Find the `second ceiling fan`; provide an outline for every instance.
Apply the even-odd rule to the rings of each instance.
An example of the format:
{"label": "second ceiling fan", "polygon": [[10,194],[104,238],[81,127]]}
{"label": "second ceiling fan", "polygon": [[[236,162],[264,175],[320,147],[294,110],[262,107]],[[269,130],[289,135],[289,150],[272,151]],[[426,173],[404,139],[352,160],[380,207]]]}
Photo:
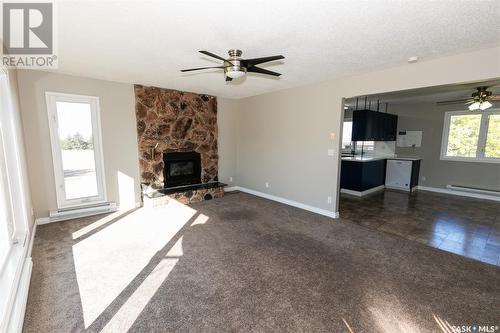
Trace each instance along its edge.
{"label": "second ceiling fan", "polygon": [[280,55],[256,58],[246,59],[241,58],[242,50],[232,49],[228,51],[229,58],[225,59],[208,51],[198,51],[201,53],[219,60],[223,61],[222,66],[205,67],[186,69],[180,71],[185,72],[208,69],[224,69],[225,76],[225,80],[228,81],[244,76],[248,72],[264,74],[278,77],[282,74],[275,72],[255,66],[267,62],[284,59],[284,56]]}
{"label": "second ceiling fan", "polygon": [[494,95],[491,91],[487,90],[489,88],[485,86],[481,86],[476,88],[476,92],[472,93],[471,97],[466,99],[460,99],[456,100],[444,101],[437,102],[438,105],[444,105],[462,103],[468,106],[469,111],[481,110],[485,110],[493,106],[492,101],[500,101],[500,95]]}

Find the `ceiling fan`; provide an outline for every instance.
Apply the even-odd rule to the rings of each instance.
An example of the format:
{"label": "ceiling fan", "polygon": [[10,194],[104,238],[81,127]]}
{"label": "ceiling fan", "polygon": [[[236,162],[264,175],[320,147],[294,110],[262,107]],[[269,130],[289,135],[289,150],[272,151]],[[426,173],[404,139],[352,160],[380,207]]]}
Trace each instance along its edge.
{"label": "ceiling fan", "polygon": [[472,94],[470,98],[464,99],[445,101],[437,102],[438,105],[445,105],[452,104],[463,103],[468,106],[469,110],[472,111],[480,109],[481,110],[485,110],[493,106],[490,101],[500,101],[500,95],[493,95],[491,91],[488,91],[486,86],[482,86],[480,87],[476,87],[477,91]]}
{"label": "ceiling fan", "polygon": [[181,72],[185,72],[208,69],[224,69],[225,77],[226,82],[238,78],[243,77],[248,72],[259,73],[278,77],[282,74],[275,72],[255,66],[255,65],[277,60],[284,59],[284,56],[280,55],[249,59],[241,59],[242,52],[241,50],[233,49],[228,50],[229,58],[225,59],[217,55],[207,51],[198,51],[201,53],[217,59],[223,61],[223,65],[221,66],[196,68],[180,70]]}

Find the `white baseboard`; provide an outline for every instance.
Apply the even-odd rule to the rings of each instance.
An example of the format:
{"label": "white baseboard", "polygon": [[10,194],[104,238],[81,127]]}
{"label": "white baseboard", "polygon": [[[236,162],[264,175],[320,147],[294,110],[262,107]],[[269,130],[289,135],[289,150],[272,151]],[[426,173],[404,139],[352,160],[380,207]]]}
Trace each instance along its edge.
{"label": "white baseboard", "polygon": [[42,225],[55,222],[56,221],[51,221],[49,217],[42,217],[40,218],[36,218],[35,221],[35,225]]}
{"label": "white baseboard", "polygon": [[468,197],[480,199],[496,201],[500,201],[500,197],[496,196],[478,193],[459,191],[443,188],[438,188],[422,186],[417,186],[417,190],[428,191],[432,192],[448,194],[453,195]]}
{"label": "white baseboard", "polygon": [[339,212],[330,211],[298,202],[284,198],[265,193],[257,191],[243,187],[237,186],[233,186],[235,187],[231,187],[231,191],[236,191],[236,190],[264,198],[278,202],[298,208],[319,214],[325,216],[332,218],[339,218]]}
{"label": "white baseboard", "polygon": [[240,190],[238,188],[238,186],[232,186],[230,187],[225,187],[224,190],[226,192],[231,192]]}
{"label": "white baseboard", "polygon": [[13,333],[22,332],[23,328],[24,321],[27,303],[33,265],[31,257],[26,258],[23,266],[22,273],[19,283],[15,301],[11,312],[8,327],[8,332]]}
{"label": "white baseboard", "polygon": [[7,333],[22,333],[28,297],[33,264],[31,255],[36,232],[37,224],[35,223],[30,237],[29,242],[24,253],[24,260],[19,278],[16,293],[15,291],[14,301],[11,308],[7,327],[8,327]]}
{"label": "white baseboard", "polygon": [[373,193],[384,190],[385,188],[384,184],[364,191],[357,191],[346,189],[341,188],[340,192],[343,193],[359,197],[362,197],[367,195]]}

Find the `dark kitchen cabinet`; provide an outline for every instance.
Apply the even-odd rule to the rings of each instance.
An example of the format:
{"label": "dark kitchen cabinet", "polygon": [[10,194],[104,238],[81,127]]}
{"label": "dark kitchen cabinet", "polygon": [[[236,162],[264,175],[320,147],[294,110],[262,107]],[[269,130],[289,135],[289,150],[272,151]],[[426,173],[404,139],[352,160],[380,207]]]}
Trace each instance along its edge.
{"label": "dark kitchen cabinet", "polygon": [[397,131],[397,126],[398,116],[396,115],[384,113],[385,119],[384,121],[385,125],[385,129],[383,135],[385,139],[385,141],[396,141]]}
{"label": "dark kitchen cabinet", "polygon": [[360,161],[342,160],[341,165],[341,188],[360,192],[383,185],[385,181],[386,163],[385,158],[380,160],[366,161]]}
{"label": "dark kitchen cabinet", "polygon": [[353,114],[352,137],[352,141],[395,141],[397,132],[397,115],[367,110],[355,110]]}

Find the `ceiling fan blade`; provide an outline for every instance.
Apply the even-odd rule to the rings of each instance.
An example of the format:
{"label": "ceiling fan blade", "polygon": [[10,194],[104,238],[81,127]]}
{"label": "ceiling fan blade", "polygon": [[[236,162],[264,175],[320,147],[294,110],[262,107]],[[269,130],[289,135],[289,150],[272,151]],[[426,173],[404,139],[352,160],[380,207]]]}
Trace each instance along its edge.
{"label": "ceiling fan blade", "polygon": [[469,99],[458,99],[460,100],[456,100],[440,101],[435,103],[438,105],[443,105],[456,104],[460,104],[465,103],[471,100]]}
{"label": "ceiling fan blade", "polygon": [[276,55],[278,56],[272,56],[257,58],[249,59],[245,59],[241,61],[246,65],[247,68],[263,63],[277,60],[284,59],[284,56],[280,55]]}
{"label": "ceiling fan blade", "polygon": [[230,77],[228,76],[227,76],[225,78],[226,83],[227,82],[234,80]]}
{"label": "ceiling fan blade", "polygon": [[210,69],[223,69],[226,67],[224,66],[217,66],[213,67],[204,67],[198,68],[184,69],[180,71],[182,72],[186,72],[199,70]]}
{"label": "ceiling fan blade", "polygon": [[500,95],[491,95],[493,96],[489,96],[488,99],[489,100],[496,101],[500,101]]}
{"label": "ceiling fan blade", "polygon": [[249,68],[247,68],[247,72],[252,72],[257,73],[270,75],[275,76],[280,76],[281,74],[276,72],[270,71],[259,67],[253,66]]}
{"label": "ceiling fan blade", "polygon": [[201,53],[206,55],[223,61],[226,62],[227,60],[219,56],[208,51],[200,50],[202,51],[198,51]]}

